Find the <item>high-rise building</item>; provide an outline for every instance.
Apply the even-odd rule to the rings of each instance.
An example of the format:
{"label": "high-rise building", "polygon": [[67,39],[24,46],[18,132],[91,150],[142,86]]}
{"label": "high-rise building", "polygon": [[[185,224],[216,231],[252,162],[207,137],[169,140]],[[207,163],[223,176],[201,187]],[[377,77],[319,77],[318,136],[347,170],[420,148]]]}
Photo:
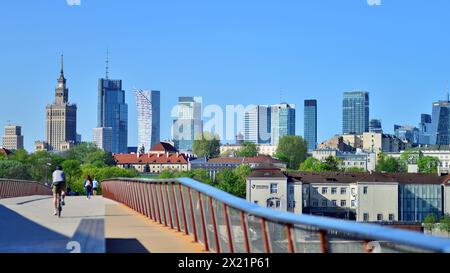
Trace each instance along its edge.
{"label": "high-rise building", "polygon": [[450,100],[445,101],[440,101],[433,103],[432,119],[431,144],[442,145],[450,145]]}
{"label": "high-rise building", "polygon": [[407,125],[394,125],[394,131],[395,136],[403,141],[406,141],[412,144],[418,144],[419,142],[419,136],[420,132],[419,129],[413,126]]}
{"label": "high-rise building", "polygon": [[308,145],[308,150],[311,151],[317,148],[317,100],[305,100],[304,103],[304,136],[306,141]]}
{"label": "high-rise building", "polygon": [[160,142],[160,91],[150,91],[136,90],[135,95],[137,107],[137,115],[138,137],[138,148],[144,147],[145,151],[149,151],[154,145]]}
{"label": "high-rise building", "polygon": [[370,121],[369,128],[369,132],[376,133],[383,133],[382,126],[382,121],[379,119],[371,119]]}
{"label": "high-rise building", "polygon": [[244,118],[244,141],[251,142],[257,144],[271,144],[271,116],[272,112],[270,106],[258,105],[245,113]]}
{"label": "high-rise building", "polygon": [[7,125],[4,129],[3,144],[3,148],[5,148],[11,150],[16,150],[23,149],[24,147],[24,138],[21,134],[21,126],[11,125]]}
{"label": "high-rise building", "polygon": [[422,114],[421,117],[421,121],[419,124],[419,144],[425,144],[423,145],[432,144],[431,141],[432,120],[431,115],[427,114]]}
{"label": "high-rise building", "polygon": [[285,136],[295,136],[295,131],[296,113],[294,104],[280,103],[282,104],[274,105],[270,106],[271,112],[271,145],[278,145],[279,139]]}
{"label": "high-rise building", "polygon": [[106,152],[112,152],[112,128],[110,127],[99,127],[93,129],[93,142],[98,148],[103,150]]}
{"label": "high-rise building", "polygon": [[193,143],[195,139],[200,138],[203,132],[202,109],[202,97],[179,97],[178,104],[176,110],[176,117],[173,122],[172,130],[172,134],[175,146],[179,150],[185,152],[193,150]]}
{"label": "high-rise building", "polygon": [[369,131],[369,93],[364,91],[355,91],[353,92],[345,92],[343,102],[343,134],[361,134]]}
{"label": "high-rise building", "polygon": [[68,97],[68,89],[66,85],[66,80],[64,76],[63,56],[61,56],[61,68],[60,75],[55,92],[55,99],[54,103],[46,107],[46,142],[44,143],[47,150],[54,151],[64,151],[75,145],[77,138],[76,123],[77,115],[77,106],[73,104],[69,104]]}
{"label": "high-rise building", "polygon": [[108,60],[107,63],[106,77],[98,80],[98,127],[112,127],[112,153],[127,153],[128,149],[128,106],[125,101],[125,92],[122,88],[122,80],[110,80],[108,74]]}

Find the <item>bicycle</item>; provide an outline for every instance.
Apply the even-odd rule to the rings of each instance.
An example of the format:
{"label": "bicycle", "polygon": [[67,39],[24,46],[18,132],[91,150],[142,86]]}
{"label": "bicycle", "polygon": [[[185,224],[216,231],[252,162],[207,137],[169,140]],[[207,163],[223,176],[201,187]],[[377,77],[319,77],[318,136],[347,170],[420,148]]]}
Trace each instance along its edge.
{"label": "bicycle", "polygon": [[61,218],[62,206],[62,195],[60,189],[57,193],[57,201],[58,199],[57,208],[57,214],[58,218]]}

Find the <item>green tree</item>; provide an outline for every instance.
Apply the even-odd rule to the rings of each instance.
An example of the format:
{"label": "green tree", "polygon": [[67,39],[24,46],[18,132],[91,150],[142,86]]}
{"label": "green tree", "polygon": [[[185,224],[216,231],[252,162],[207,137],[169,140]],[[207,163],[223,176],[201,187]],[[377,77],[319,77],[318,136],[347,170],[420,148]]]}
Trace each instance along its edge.
{"label": "green tree", "polygon": [[195,139],[193,143],[193,152],[199,157],[205,157],[212,158],[216,157],[220,155],[220,138],[218,135],[206,132],[204,132],[200,138],[201,139]]}
{"label": "green tree", "polygon": [[392,173],[403,172],[404,170],[401,165],[400,161],[396,158],[390,157],[380,152],[379,157],[377,162],[376,171],[379,172],[383,172]]}
{"label": "green tree", "polygon": [[440,162],[438,158],[429,156],[422,156],[418,161],[418,165],[419,171],[420,173],[437,174],[438,170],[438,167]]}
{"label": "green tree", "polygon": [[443,232],[447,232],[448,236],[450,233],[450,215],[445,215],[441,217],[440,222],[439,229]]}
{"label": "green tree", "polygon": [[436,218],[435,214],[429,214],[424,220],[424,225],[425,229],[430,231],[432,233],[436,225]]}
{"label": "green tree", "polygon": [[32,178],[30,173],[29,172],[29,166],[18,161],[12,160],[1,160],[0,163],[0,178],[12,179],[25,180],[31,180]]}
{"label": "green tree", "polygon": [[111,162],[110,154],[100,149],[94,144],[85,142],[75,146],[66,152],[65,158],[68,160],[76,160],[83,164],[91,164],[95,162],[103,162],[105,166]]}
{"label": "green tree", "polygon": [[240,157],[253,157],[257,156],[258,153],[256,144],[249,142],[245,141],[242,146],[236,153],[237,156]]}
{"label": "green tree", "polygon": [[330,156],[326,158],[324,164],[325,171],[339,171],[340,165],[340,160],[337,158],[333,156]]}
{"label": "green tree", "polygon": [[27,151],[23,149],[18,149],[20,150],[16,150],[13,154],[9,156],[9,159],[17,161],[25,164],[29,162],[29,155]]}
{"label": "green tree", "polygon": [[304,162],[307,156],[307,144],[305,140],[300,136],[283,136],[279,141],[275,157],[276,157],[287,164],[288,168],[297,170],[302,162]]}
{"label": "green tree", "polygon": [[321,161],[317,159],[312,157],[308,157],[304,162],[300,164],[300,171],[309,172],[318,172],[322,171],[322,162],[319,162]]}
{"label": "green tree", "polygon": [[81,174],[80,162],[76,160],[66,160],[61,164],[64,172],[68,178],[68,183],[69,185],[73,183],[71,182],[74,182],[74,179],[79,178]]}

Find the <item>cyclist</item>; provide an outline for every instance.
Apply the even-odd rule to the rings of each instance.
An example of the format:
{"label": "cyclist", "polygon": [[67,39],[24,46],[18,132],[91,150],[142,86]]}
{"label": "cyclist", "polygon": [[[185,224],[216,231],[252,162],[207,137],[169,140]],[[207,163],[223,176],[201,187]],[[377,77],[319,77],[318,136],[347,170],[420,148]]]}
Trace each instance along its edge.
{"label": "cyclist", "polygon": [[58,199],[57,201],[57,194],[60,193],[61,195],[62,201],[61,205],[65,206],[64,197],[65,199],[66,183],[66,178],[61,166],[57,166],[55,171],[54,171],[52,176],[53,178],[52,188],[53,194],[54,213],[55,217],[58,213],[57,208]]}

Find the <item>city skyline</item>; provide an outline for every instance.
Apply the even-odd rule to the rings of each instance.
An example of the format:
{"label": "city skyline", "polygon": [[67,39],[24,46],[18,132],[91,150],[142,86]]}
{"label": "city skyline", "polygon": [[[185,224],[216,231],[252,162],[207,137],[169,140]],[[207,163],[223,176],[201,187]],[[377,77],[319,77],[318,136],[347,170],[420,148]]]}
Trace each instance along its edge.
{"label": "city skyline", "polygon": [[[45,112],[41,109],[51,100],[58,55],[64,51],[67,65],[66,70],[70,84],[72,102],[78,105],[78,131],[86,142],[92,139],[92,128],[97,126],[92,117],[95,113],[97,81],[104,73],[104,53],[107,47],[111,49],[111,77],[123,79],[129,111],[129,146],[137,146],[136,111],[132,91],[134,86],[150,89],[162,90],[161,121],[161,140],[170,138],[170,111],[179,96],[203,96],[205,104],[275,104],[284,101],[301,106],[304,99],[313,98],[318,99],[318,143],[341,131],[340,101],[343,92],[356,89],[369,90],[371,97],[371,118],[382,118],[385,131],[392,133],[395,124],[419,125],[421,113],[431,114],[431,105],[445,96],[445,84],[448,80],[447,65],[450,61],[446,46],[448,39],[444,33],[449,20],[444,12],[450,3],[443,1],[405,5],[405,1],[388,2],[376,7],[369,6],[363,1],[321,4],[317,1],[287,2],[282,4],[250,2],[243,4],[237,2],[217,3],[181,3],[170,7],[170,17],[168,4],[140,1],[131,7],[126,3],[111,4],[101,0],[93,2],[85,2],[79,7],[68,6],[62,1],[41,1],[37,3],[26,3],[30,9],[21,9],[25,1],[7,1],[2,8],[9,11],[0,20],[3,24],[12,23],[9,29],[4,31],[5,44],[0,45],[0,57],[3,61],[0,73],[4,78],[1,93],[6,101],[21,102],[20,108],[13,103],[5,104],[0,111],[0,127],[4,127],[8,120],[22,127],[26,149],[32,152],[34,140],[45,139]],[[109,16],[118,16],[131,19],[124,11],[133,10],[135,19],[153,10],[155,16],[148,20],[138,19],[120,23],[104,19],[104,15],[98,14],[100,7]],[[57,43],[46,43],[56,32],[60,38]],[[434,15],[418,22],[412,18],[420,17],[425,13]],[[297,122],[296,133],[303,132],[303,122]],[[186,12],[197,15],[210,11],[207,16],[187,16]],[[300,108],[297,112],[297,121],[304,119]],[[233,11],[233,23],[225,15]],[[26,82],[21,79],[22,75],[28,75]],[[22,18],[22,24],[13,23]],[[129,43],[137,39],[141,43]],[[398,13],[407,15],[399,18]]]}

